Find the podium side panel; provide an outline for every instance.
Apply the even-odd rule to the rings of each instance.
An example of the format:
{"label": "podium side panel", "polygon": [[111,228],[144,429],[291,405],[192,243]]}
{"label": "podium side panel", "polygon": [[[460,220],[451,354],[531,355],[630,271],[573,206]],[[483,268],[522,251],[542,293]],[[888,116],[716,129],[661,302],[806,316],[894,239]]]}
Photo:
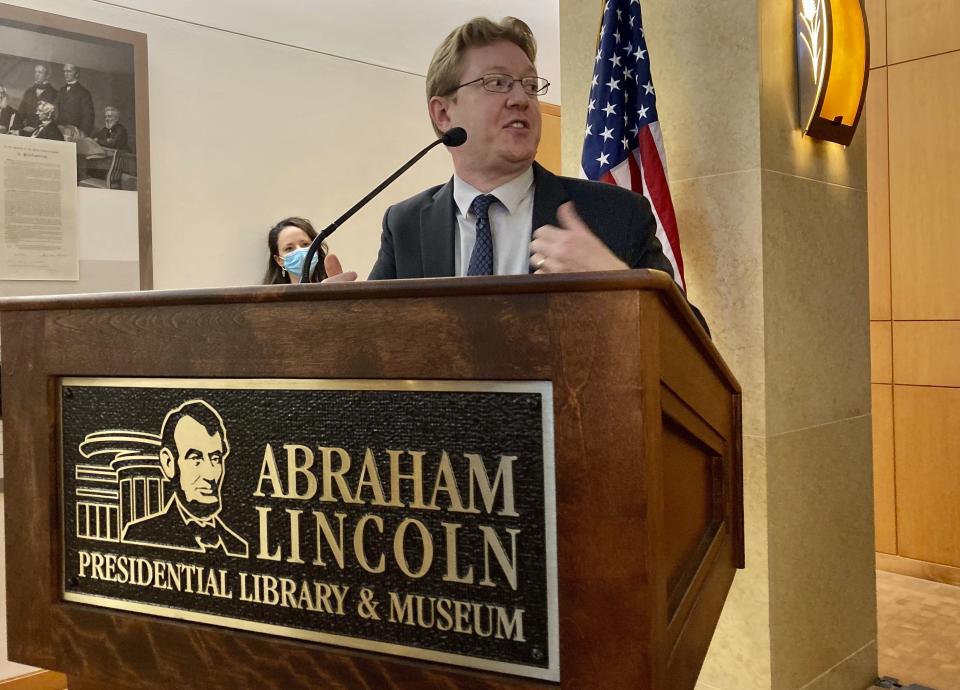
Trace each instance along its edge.
{"label": "podium side panel", "polygon": [[44,668],[58,669],[58,658],[51,628],[57,598],[55,592],[57,574],[52,567],[59,555],[55,525],[56,488],[55,467],[49,460],[53,456],[54,430],[51,425],[53,397],[45,375],[43,318],[33,313],[4,313],[0,327],[5,334],[3,357],[4,420],[5,530],[7,573],[7,608],[8,656],[12,660]]}
{"label": "podium side panel", "polygon": [[739,429],[739,395],[725,374],[703,352],[703,345],[687,320],[679,319],[672,309],[662,309],[659,336],[661,352],[661,401],[663,493],[663,527],[657,538],[668,606],[665,621],[664,656],[667,661],[667,688],[693,689],[735,572],[742,564],[742,464]]}

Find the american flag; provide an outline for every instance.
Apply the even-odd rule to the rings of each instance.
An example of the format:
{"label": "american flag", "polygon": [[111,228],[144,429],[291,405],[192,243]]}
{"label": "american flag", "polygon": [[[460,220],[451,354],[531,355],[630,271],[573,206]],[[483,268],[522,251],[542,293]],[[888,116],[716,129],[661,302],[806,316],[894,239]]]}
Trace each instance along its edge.
{"label": "american flag", "polygon": [[581,168],[584,177],[620,186],[645,196],[651,203],[657,223],[657,235],[666,256],[672,265],[677,283],[684,289],[683,263],[675,214],[667,182],[666,159],[657,111],[649,57],[642,24],[639,0],[608,0],[604,7],[589,101]]}

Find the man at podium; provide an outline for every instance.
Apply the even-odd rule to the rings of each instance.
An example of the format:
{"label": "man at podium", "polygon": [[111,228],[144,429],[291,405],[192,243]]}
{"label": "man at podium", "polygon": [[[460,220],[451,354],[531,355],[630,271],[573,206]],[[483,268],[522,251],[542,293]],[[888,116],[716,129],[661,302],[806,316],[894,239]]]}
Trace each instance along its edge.
{"label": "man at podium", "polygon": [[[449,149],[454,167],[454,178],[389,208],[384,216],[380,252],[369,278],[377,279],[545,273],[651,268],[674,274],[656,236],[656,222],[646,198],[611,185],[556,176],[534,162],[542,130],[538,98],[546,93],[550,84],[536,73],[536,40],[526,23],[510,16],[498,23],[478,17],[453,30],[436,50],[427,71],[428,112],[438,136],[457,126],[468,132],[465,144]],[[328,257],[328,273],[332,280],[354,280],[355,273],[343,274],[335,257]]]}

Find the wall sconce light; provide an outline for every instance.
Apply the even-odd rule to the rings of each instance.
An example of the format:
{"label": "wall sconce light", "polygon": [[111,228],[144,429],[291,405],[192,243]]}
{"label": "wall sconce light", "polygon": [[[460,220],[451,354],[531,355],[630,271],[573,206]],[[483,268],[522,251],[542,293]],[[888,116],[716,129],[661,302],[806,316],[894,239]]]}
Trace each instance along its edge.
{"label": "wall sconce light", "polygon": [[804,134],[847,146],[852,140],[864,106],[869,67],[869,49],[866,19],[860,0],[795,0],[800,121]]}

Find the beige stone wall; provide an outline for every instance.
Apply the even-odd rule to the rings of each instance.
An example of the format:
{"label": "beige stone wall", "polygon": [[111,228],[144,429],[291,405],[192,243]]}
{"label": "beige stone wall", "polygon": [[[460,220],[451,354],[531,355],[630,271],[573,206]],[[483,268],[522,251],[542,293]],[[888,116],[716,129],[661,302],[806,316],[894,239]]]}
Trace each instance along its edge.
{"label": "beige stone wall", "polygon": [[[797,107],[792,3],[676,0],[643,3],[644,18],[691,300],[703,309],[716,343],[744,388],[744,453],[747,568],[737,576],[700,678],[702,689],[805,688],[846,690],[869,685],[877,670],[871,485],[865,146],[863,129],[847,149],[800,136]],[[578,169],[586,100],[595,51],[596,32],[602,2],[560,0],[564,170],[571,175]]]}

